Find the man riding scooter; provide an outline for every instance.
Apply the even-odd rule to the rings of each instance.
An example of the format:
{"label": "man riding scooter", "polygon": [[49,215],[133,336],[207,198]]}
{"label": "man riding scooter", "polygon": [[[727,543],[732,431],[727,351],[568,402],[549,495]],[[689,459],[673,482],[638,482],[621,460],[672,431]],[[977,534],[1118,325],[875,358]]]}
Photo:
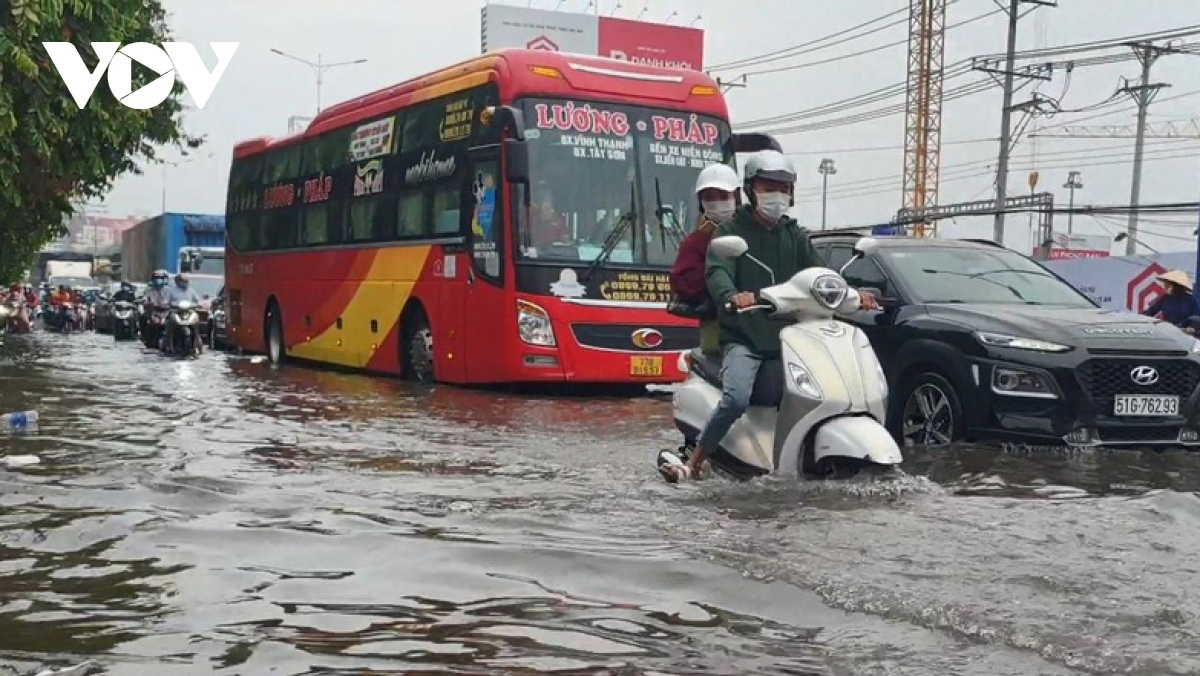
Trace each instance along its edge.
{"label": "man riding scooter", "polygon": [[[795,170],[791,161],[779,151],[767,150],[752,155],[746,162],[742,189],[750,204],[737,209],[732,219],[718,226],[714,237],[735,236],[743,238],[749,246],[748,255],[737,261],[725,259],[710,250],[706,263],[706,279],[709,292],[720,308],[720,345],[723,357],[721,373],[722,397],[692,449],[683,449],[686,460],[671,452],[662,453],[659,460],[659,472],[671,484],[688,478],[698,478],[708,454],[715,451],[732,426],[748,408],[760,369],[769,361],[773,371],[780,360],[780,331],[786,324],[761,312],[727,312],[724,308],[729,303],[739,310],[756,305],[756,292],[812,267],[822,267],[826,264],[812,245],[806,232],[786,212],[794,203]],[[862,308],[878,309],[877,301],[868,294],[860,292]]]}
{"label": "man riding scooter", "polygon": [[0,327],[12,333],[28,333],[32,328],[31,308],[27,305],[24,291],[21,285],[15,284],[11,288],[4,302],[5,307],[4,312],[4,321],[0,323]]}
{"label": "man riding scooter", "polygon": [[[184,273],[178,273],[174,279],[175,284],[169,288],[167,299],[168,306],[174,307],[181,303],[189,303],[194,307],[199,307],[202,298],[190,287],[190,281]],[[167,331],[163,343],[164,348],[169,352],[173,351],[176,337],[173,333],[179,329],[173,321],[167,321]],[[197,338],[198,344],[203,342]],[[198,346],[198,351],[203,349]]]}
{"label": "man riding scooter", "polygon": [[[147,348],[154,348],[159,347],[165,322],[166,313],[169,309],[169,301],[170,291],[168,287],[169,279],[169,273],[165,270],[159,269],[152,274],[144,299],[145,306],[140,317],[139,331]],[[152,321],[156,313],[162,317],[162,324]]]}

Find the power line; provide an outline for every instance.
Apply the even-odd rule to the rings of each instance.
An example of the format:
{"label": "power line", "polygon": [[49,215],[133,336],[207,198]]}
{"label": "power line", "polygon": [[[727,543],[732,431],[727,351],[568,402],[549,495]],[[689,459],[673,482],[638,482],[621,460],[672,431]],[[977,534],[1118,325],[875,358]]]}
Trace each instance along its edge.
{"label": "power line", "polygon": [[[900,14],[907,14],[909,10],[905,7],[852,27],[803,43],[782,49],[712,66],[708,69],[713,72],[757,65],[823,49],[836,45],[817,46],[871,25],[883,21]],[[907,17],[900,20],[847,39],[855,39],[870,35],[895,26],[907,24]]]}
{"label": "power line", "polygon": [[[858,109],[865,105],[880,103],[904,94],[907,87],[906,83],[897,83],[855,96],[804,110],[743,122],[738,129],[744,131],[759,131],[776,135],[797,134],[872,121],[903,113],[906,107],[903,103],[892,104],[879,108],[857,112],[844,117],[788,126],[776,126],[788,123],[829,116],[834,113]],[[1049,72],[1055,67],[1087,67],[1111,64],[1137,60],[1136,54],[1125,53],[1043,64],[1039,67]],[[982,79],[945,92],[943,100],[951,100],[984,92],[990,88],[990,80]],[[971,58],[957,63],[948,68],[943,81],[960,78],[972,72]],[[1095,105],[1102,106],[1111,105],[1112,101],[1107,99]]]}
{"label": "power line", "polygon": [[[1025,161],[1014,166],[1014,171],[1043,171],[1083,167],[1117,166],[1128,164],[1128,156],[1124,153],[1110,153],[1083,158],[1088,164],[1081,165],[1078,157],[1062,158],[1049,162],[1037,162]],[[861,180],[839,185],[829,191],[831,197],[847,198],[889,194],[894,193],[894,186],[899,184],[899,176],[889,176]],[[944,175],[943,182],[949,183],[978,178],[986,178],[992,174],[989,163],[993,161],[989,159],[953,165]],[[1195,158],[1195,151],[1184,151],[1174,148],[1164,148],[1153,151],[1147,159],[1153,161],[1165,161]],[[812,192],[819,189],[812,186],[805,186],[801,191]]]}
{"label": "power line", "polygon": [[[1128,152],[1119,152],[1118,149],[1127,149],[1128,144],[1122,143],[1103,147],[1054,151],[1043,153],[1037,159],[1067,157],[1088,161],[1095,159],[1104,159],[1127,156]],[[883,183],[900,180],[903,175],[891,174],[890,175],[865,178],[838,184],[835,188],[831,189],[831,194],[845,187],[873,183]],[[994,157],[966,161],[943,166],[946,171],[954,171],[966,168],[988,169],[995,161]],[[1178,147],[1182,143],[1175,139],[1168,139],[1151,145],[1175,147],[1161,148],[1153,152],[1195,152],[1193,151],[1183,151]],[[1038,161],[1026,161],[1032,170],[1042,166]]]}
{"label": "power line", "polygon": [[[761,75],[775,74],[810,68],[846,60],[908,44],[908,38],[842,55],[805,63],[746,72],[742,75],[746,77]],[[947,30],[967,25],[995,15],[1002,12],[1002,10],[993,10],[993,11],[978,15],[969,19],[947,26]]]}

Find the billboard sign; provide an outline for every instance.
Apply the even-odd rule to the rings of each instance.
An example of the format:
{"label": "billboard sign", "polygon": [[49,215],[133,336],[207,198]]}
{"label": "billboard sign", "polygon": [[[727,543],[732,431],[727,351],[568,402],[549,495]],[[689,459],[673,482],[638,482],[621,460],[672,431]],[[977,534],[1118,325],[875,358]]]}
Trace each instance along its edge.
{"label": "billboard sign", "polygon": [[517,48],[553,51],[609,58],[663,68],[701,70],[703,66],[703,29],[651,23],[598,15],[564,12],[489,3],[481,9],[481,45],[483,53],[506,48]]}
{"label": "billboard sign", "polygon": [[598,30],[599,56],[656,67],[700,71],[703,66],[703,30],[695,28],[649,23],[611,17],[599,17]]}
{"label": "billboard sign", "polygon": [[598,54],[599,39],[598,18],[594,15],[571,13],[505,5],[489,4],[481,9],[481,44],[483,53],[506,48],[520,48],[590,55]]}
{"label": "billboard sign", "polygon": [[[1063,232],[1056,231],[1052,234],[1048,260],[1064,260],[1084,258],[1104,258],[1110,256],[1111,239],[1108,235],[1085,234],[1070,234]],[[1041,253],[1040,248],[1035,248],[1033,255],[1037,256]]]}
{"label": "billboard sign", "polygon": [[1047,267],[1103,307],[1112,310],[1141,313],[1164,292],[1156,277],[1174,268],[1186,270],[1196,265],[1196,252],[1174,252],[1144,256],[1122,257],[1108,256],[1092,260],[1072,259],[1052,260],[1046,263]]}

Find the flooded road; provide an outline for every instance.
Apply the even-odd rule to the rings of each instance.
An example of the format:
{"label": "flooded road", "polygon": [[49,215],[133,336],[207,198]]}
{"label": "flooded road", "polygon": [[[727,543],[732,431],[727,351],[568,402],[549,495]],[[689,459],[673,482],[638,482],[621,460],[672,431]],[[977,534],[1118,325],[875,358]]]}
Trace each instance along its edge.
{"label": "flooded road", "polygon": [[521,397],[448,388],[420,389],[389,380],[292,367],[276,370],[244,358],[209,353],[195,362],[173,362],[97,335],[12,337],[0,350],[0,411],[39,410],[37,431],[0,438],[0,454],[39,454],[43,465],[0,472],[0,675],[90,663],[74,673],[141,674],[912,674],[1199,674],[1200,651],[1200,455],[1117,453],[1039,455],[968,449],[913,456],[904,478],[888,483],[807,484],[782,480],[666,486],[652,469],[653,450],[673,444],[667,400]]}

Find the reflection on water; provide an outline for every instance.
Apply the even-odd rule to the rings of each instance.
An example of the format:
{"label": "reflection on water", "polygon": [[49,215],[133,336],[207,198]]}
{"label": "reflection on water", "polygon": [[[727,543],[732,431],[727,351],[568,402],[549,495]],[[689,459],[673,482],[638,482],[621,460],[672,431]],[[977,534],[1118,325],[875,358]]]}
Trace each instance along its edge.
{"label": "reflection on water", "polygon": [[910,453],[901,475],[812,484],[777,477],[738,485],[720,480],[668,488],[651,469],[654,450],[674,444],[669,401],[653,397],[555,399],[443,387],[420,388],[385,379],[300,368],[275,369],[248,359],[214,354],[179,363],[96,335],[11,338],[0,350],[0,411],[38,409],[43,421],[36,433],[0,437],[0,454],[41,454],[44,465],[0,473],[0,665],[22,674],[94,660],[103,673],[708,674],[1179,674],[1200,672],[1200,536],[1200,463],[1194,454],[1149,452],[1015,453],[971,447]]}

